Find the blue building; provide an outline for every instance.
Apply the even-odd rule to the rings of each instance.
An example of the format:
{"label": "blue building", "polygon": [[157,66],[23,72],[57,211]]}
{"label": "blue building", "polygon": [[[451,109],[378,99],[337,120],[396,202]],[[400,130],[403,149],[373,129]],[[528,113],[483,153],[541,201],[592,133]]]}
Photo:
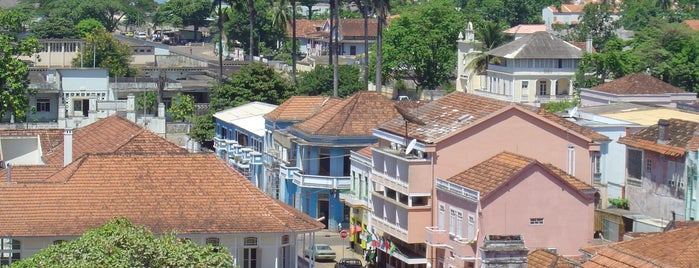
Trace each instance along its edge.
{"label": "blue building", "polygon": [[399,115],[392,101],[374,92],[359,92],[343,100],[320,97],[293,97],[265,116],[267,164],[269,181],[278,181],[278,198],[311,216],[319,219],[330,228],[336,228],[340,224],[349,221],[349,212],[340,198],[340,192],[351,189],[350,166],[350,153],[375,143],[377,139],[372,134],[373,129],[386,121]]}
{"label": "blue building", "polygon": [[252,102],[246,104],[218,112],[213,115],[215,122],[215,128],[214,147],[217,155],[243,174],[260,189],[269,195],[270,191],[270,184],[265,180],[262,156],[264,145],[264,141],[265,125],[263,116],[278,107],[275,105],[259,102]]}

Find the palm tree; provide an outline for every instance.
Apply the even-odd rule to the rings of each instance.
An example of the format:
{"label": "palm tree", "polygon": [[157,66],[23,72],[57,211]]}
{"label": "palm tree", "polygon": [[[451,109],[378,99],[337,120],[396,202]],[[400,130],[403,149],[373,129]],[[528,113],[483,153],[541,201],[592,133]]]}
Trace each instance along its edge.
{"label": "palm tree", "polygon": [[333,34],[330,35],[334,40],[333,45],[334,43],[334,60],[332,61],[333,65],[333,96],[338,97],[339,86],[338,67],[338,56],[340,53],[340,49],[338,45],[339,31],[340,22],[339,17],[339,0],[331,0],[334,4],[335,9],[331,19],[335,21],[335,25],[333,29]]}
{"label": "palm tree", "polygon": [[485,72],[489,63],[494,63],[498,59],[488,59],[486,52],[495,48],[505,43],[507,39],[502,32],[506,27],[502,24],[486,20],[482,26],[475,30],[475,39],[482,42],[483,48],[479,53],[466,67],[474,69],[477,73],[481,74]]}
{"label": "palm tree", "polygon": [[366,91],[368,88],[369,79],[368,70],[369,70],[368,65],[369,58],[368,33],[368,17],[370,6],[365,0],[354,0],[356,4],[359,8],[362,14],[364,25],[364,61],[362,66],[363,70],[365,89]]}
{"label": "palm tree", "polygon": [[249,13],[249,49],[250,57],[249,59],[250,63],[253,63],[254,39],[254,28],[256,12],[254,5],[254,0],[243,0],[226,0],[230,5],[236,7],[236,9],[246,7]]}
{"label": "palm tree", "polygon": [[292,50],[291,54],[292,60],[292,82],[296,84],[296,54],[297,50],[296,45],[297,45],[296,30],[296,0],[290,0],[292,10],[290,19],[288,15],[287,0],[277,0],[273,3],[274,5],[270,10],[272,13],[273,19],[272,23],[281,27],[286,27],[290,21],[292,32]]}
{"label": "palm tree", "polygon": [[390,10],[389,0],[373,0],[374,4],[378,17],[377,26],[376,49],[376,90],[380,95],[382,87],[382,73],[381,75],[382,67],[382,32],[384,24],[386,24],[386,19],[389,14]]}

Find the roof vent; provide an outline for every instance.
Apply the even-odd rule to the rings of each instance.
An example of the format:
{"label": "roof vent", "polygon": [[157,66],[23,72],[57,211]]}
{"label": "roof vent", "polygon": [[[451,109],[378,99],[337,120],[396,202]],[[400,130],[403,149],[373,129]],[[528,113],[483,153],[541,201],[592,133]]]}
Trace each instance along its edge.
{"label": "roof vent", "polygon": [[669,141],[668,135],[669,127],[669,121],[664,119],[660,119],[658,122],[658,136],[657,143],[662,144],[667,144]]}

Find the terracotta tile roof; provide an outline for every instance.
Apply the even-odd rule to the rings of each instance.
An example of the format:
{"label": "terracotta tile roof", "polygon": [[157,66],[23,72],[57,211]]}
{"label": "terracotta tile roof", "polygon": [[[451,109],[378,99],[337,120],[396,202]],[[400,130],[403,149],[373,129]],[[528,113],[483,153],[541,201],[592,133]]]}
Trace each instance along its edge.
{"label": "terracotta tile roof", "polygon": [[[47,178],[61,170],[63,166],[55,165],[12,165],[9,167],[11,178],[11,182],[24,183],[29,183],[46,182]],[[0,169],[0,178],[5,179],[7,178],[8,168]]]}
{"label": "terracotta tile roof", "polygon": [[671,85],[647,74],[636,73],[634,74],[630,74],[612,81],[590,88],[591,90],[615,94],[627,95],[638,94],[655,94],[678,93],[687,93],[682,89]]}
{"label": "terracotta tile roof", "polygon": [[576,266],[567,261],[567,259],[559,255],[555,254],[543,249],[537,249],[529,253],[527,257],[527,268],[572,268]]}
{"label": "terracotta tile roof", "polygon": [[[513,108],[534,112],[533,116],[539,115],[541,119],[545,119],[555,126],[569,130],[594,141],[608,141],[608,137],[568,121],[542,109],[497,100],[472,94],[460,92],[454,92],[444,97],[419,107],[409,112],[412,118],[418,119],[427,124],[423,125],[413,122],[408,122],[408,137],[413,138],[425,143],[434,143],[456,132],[477,124],[479,120]],[[405,136],[405,120],[399,116],[381,125],[379,129],[401,136]]]}
{"label": "terracotta tile roof", "polygon": [[[149,131],[121,116],[117,115],[113,115],[73,131],[73,160],[77,159],[86,154],[121,152],[158,153],[179,152],[187,152],[185,149]],[[63,151],[64,147],[62,143],[44,157],[46,164],[55,165],[63,165],[64,156]]]}
{"label": "terracotta tile roof", "polygon": [[[345,39],[364,39],[364,19],[340,19],[340,35]],[[367,20],[368,26],[368,30],[367,35],[371,40],[377,36],[377,19],[371,19],[371,18]]]}
{"label": "terracotta tile roof", "polygon": [[559,10],[556,6],[550,6],[547,8],[554,12],[554,14],[559,13],[557,14],[566,13],[583,13],[584,4],[561,4],[561,6]]}
{"label": "terracotta tile roof", "polygon": [[0,137],[16,137],[37,136],[39,137],[42,153],[42,157],[48,154],[55,148],[62,143],[63,139],[63,129],[0,129]]}
{"label": "terracotta tile roof", "polygon": [[370,159],[372,158],[372,147],[376,148],[377,146],[378,148],[378,144],[375,144],[371,146],[367,146],[361,149],[356,151],[357,154],[361,155]]}
{"label": "terracotta tile roof", "polygon": [[568,174],[564,171],[549,164],[543,164],[534,159],[509,152],[502,152],[489,159],[474,166],[446,180],[451,182],[480,192],[481,198],[485,198],[494,190],[517,174],[531,167],[538,165],[561,178],[560,179],[579,191],[593,190],[593,187],[583,182]]}
{"label": "terracotta tile roof", "polygon": [[[309,34],[313,33],[318,32],[317,27],[321,30],[324,24],[325,24],[325,20],[318,20],[296,19],[297,38],[301,37],[305,37]],[[292,25],[290,21],[287,25],[287,33],[288,37],[292,37],[293,33],[292,32]]]}
{"label": "terracotta tile roof", "polygon": [[699,259],[699,226],[694,226],[670,231],[628,241],[620,242],[598,247],[596,252],[590,252],[596,255],[583,264],[583,267],[680,267],[694,267]]}
{"label": "terracotta tile roof", "polygon": [[337,98],[334,98],[322,96],[292,96],[275,109],[264,116],[265,119],[278,122],[282,121],[285,122],[299,122],[307,119],[319,111],[322,107],[331,106],[339,102]]}
{"label": "terracotta tile roof", "polygon": [[373,136],[371,131],[381,124],[399,115],[394,105],[394,102],[374,91],[360,91],[346,98],[337,104],[323,109],[308,119],[292,126],[294,130],[310,135],[352,136]]}
{"label": "terracotta tile roof", "polygon": [[66,183],[0,184],[0,194],[3,198],[0,207],[6,217],[0,227],[0,237],[27,236],[71,236],[80,234],[89,228],[97,227],[117,216],[123,216],[138,224],[142,224],[159,234],[175,230],[180,234],[207,234],[316,231],[322,228],[323,224],[295,209],[267,196],[248,180],[213,154],[183,154],[139,155],[87,155],[48,179],[52,181],[62,181]]}
{"label": "terracotta tile roof", "polygon": [[698,149],[689,147],[695,140],[696,131],[699,131],[699,122],[688,121],[679,119],[668,119],[664,120],[669,124],[665,132],[667,141],[666,143],[658,143],[659,129],[658,124],[647,127],[628,136],[620,138],[618,142],[625,145],[652,151],[666,155],[676,157],[683,156],[687,150],[694,150]]}
{"label": "terracotta tile roof", "polygon": [[[577,47],[581,49],[582,51],[587,52],[587,42],[569,42],[572,44]],[[593,47],[595,46],[591,46],[591,53],[595,53],[596,51],[597,50]]]}
{"label": "terracotta tile roof", "polygon": [[691,29],[695,31],[699,31],[699,20],[684,20],[683,23],[685,24]]}

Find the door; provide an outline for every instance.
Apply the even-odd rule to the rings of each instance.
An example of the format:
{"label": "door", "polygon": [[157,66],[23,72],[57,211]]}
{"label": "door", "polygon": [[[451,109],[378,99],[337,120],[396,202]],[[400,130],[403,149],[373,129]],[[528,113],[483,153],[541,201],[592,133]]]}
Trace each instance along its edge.
{"label": "door", "polygon": [[324,217],[322,221],[326,226],[326,228],[329,227],[328,222],[330,216],[329,211],[329,195],[327,194],[319,194],[318,199],[317,210],[318,208],[318,214],[320,217]]}
{"label": "door", "polygon": [[86,117],[88,116],[89,106],[89,99],[83,99],[82,102],[82,113],[84,117]]}

